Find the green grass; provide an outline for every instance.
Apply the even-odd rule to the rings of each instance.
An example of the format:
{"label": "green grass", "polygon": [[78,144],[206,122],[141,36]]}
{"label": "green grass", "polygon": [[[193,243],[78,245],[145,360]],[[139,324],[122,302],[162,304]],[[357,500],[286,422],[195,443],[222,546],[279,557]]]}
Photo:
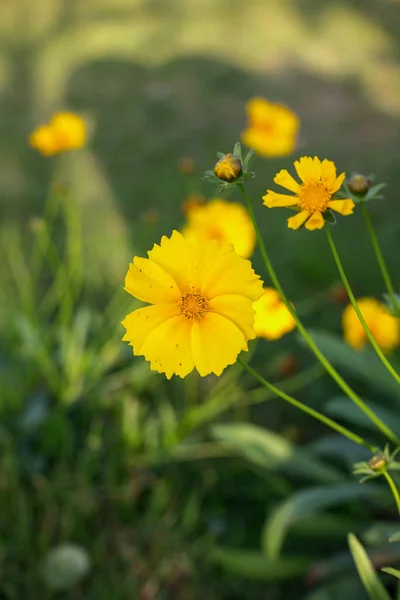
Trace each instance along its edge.
{"label": "green grass", "polygon": [[[203,170],[213,167],[217,151],[231,151],[245,124],[244,105],[249,96],[262,95],[287,104],[300,115],[302,126],[296,155],[285,160],[254,160],[255,179],[248,185],[272,259],[285,288],[309,327],[339,334],[342,305],[329,301],[328,289],[338,278],[323,234],[286,230],[284,210],[268,211],[259,200],[276,172],[303,154],[332,158],[343,171],[376,172],[377,181],[387,181],[386,200],[371,205],[371,213],[397,290],[399,282],[396,240],[399,233],[397,199],[399,88],[399,14],[396,2],[305,0],[236,1],[42,0],[37,7],[27,1],[3,3],[0,24],[0,175],[0,247],[3,266],[0,273],[0,597],[10,600],[44,598],[139,600],[250,600],[299,597],[305,600],[361,599],[363,594],[345,541],[350,528],[374,554],[377,566],[397,565],[398,549],[386,539],[397,528],[395,508],[387,490],[378,484],[380,502],[351,500],[290,524],[278,563],[262,554],[262,533],[280,506],[296,506],[303,496],[324,504],[335,480],[357,487],[351,472],[352,462],[369,458],[268,394],[235,366],[218,381],[214,378],[165,381],[121,342],[120,319],[137,305],[121,289],[128,262],[184,222],[180,207],[185,196],[194,190],[212,198],[216,191],[201,179]],[[304,402],[336,418],[337,387],[318,370],[293,333],[274,344],[259,343],[251,361],[258,370]],[[83,113],[91,126],[91,139],[87,149],[53,160],[44,159],[26,144],[29,131],[54,111],[64,107]],[[360,213],[340,221],[333,233],[356,296],[382,294],[383,285]],[[65,591],[51,590],[43,574],[43,562],[51,549],[72,542],[87,550],[92,566],[86,577]],[[381,373],[352,360],[349,378],[360,394],[396,415],[398,399]],[[276,444],[240,447],[249,422],[277,435]],[[338,418],[376,443],[383,441],[355,414],[342,409]],[[296,356],[301,374],[282,383],[281,360],[290,353]],[[198,171],[191,179],[178,172],[180,157],[194,157]],[[220,440],[211,424],[236,427],[233,445]],[[341,345],[329,357],[346,372]],[[254,255],[255,269],[266,278],[259,254]],[[303,462],[291,461],[305,450]]]}

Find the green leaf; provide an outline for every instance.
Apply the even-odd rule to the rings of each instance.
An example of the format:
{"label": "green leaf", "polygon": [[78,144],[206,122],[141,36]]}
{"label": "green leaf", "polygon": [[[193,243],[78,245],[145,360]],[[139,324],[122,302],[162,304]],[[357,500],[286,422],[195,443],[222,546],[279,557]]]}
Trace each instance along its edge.
{"label": "green leaf", "polygon": [[336,483],[343,481],[343,475],[314,456],[309,452],[298,447],[282,436],[269,430],[247,424],[223,424],[212,426],[211,431],[212,436],[232,448],[242,456],[251,462],[268,470],[280,470],[288,473],[310,478],[319,482]]}
{"label": "green leaf", "polygon": [[217,547],[212,550],[211,555],[211,560],[228,570],[234,572],[235,576],[239,576],[271,582],[296,578],[304,574],[308,569],[310,565],[310,560],[300,557],[283,558],[277,561],[272,561],[267,559],[260,553],[253,551],[238,550],[227,548]]}
{"label": "green leaf", "polygon": [[349,546],[358,572],[364,586],[369,596],[370,600],[390,600],[390,597],[377,575],[375,570],[364,548],[354,534],[349,534],[348,539]]}
{"label": "green leaf", "polygon": [[390,567],[385,567],[381,569],[381,570],[386,573],[392,575],[398,579],[400,579],[400,570]]}
{"label": "green leaf", "polygon": [[[338,396],[328,401],[326,405],[326,409],[329,414],[343,419],[350,423],[367,428],[375,432],[376,427],[368,417],[362,412],[346,397]],[[373,403],[365,401],[365,404],[388,426],[396,431],[400,431],[400,418],[394,411]]]}
{"label": "green leaf", "polygon": [[390,536],[389,541],[390,542],[396,542],[400,541],[400,531],[397,532]]}
{"label": "green leaf", "polygon": [[243,161],[243,172],[246,172],[249,166],[250,162],[254,156],[255,152],[254,149],[250,149]]}
{"label": "green leaf", "polygon": [[367,348],[362,351],[357,351],[346,344],[339,338],[331,334],[314,330],[309,332],[314,341],[318,347],[335,366],[363,381],[370,386],[380,391],[389,394],[397,399],[399,398],[399,387],[397,383],[390,375],[372,349]]}
{"label": "green leaf", "polygon": [[279,556],[287,534],[291,526],[297,521],[304,518],[318,513],[328,508],[351,501],[366,498],[371,498],[376,492],[376,488],[370,485],[366,486],[362,486],[358,484],[345,484],[329,486],[317,487],[300,491],[294,494],[278,506],[266,522],[264,528],[262,536],[262,543],[266,556],[271,559],[275,559]]}
{"label": "green leaf", "polygon": [[323,217],[325,222],[332,224],[336,224],[336,218],[332,211],[328,210],[324,212]]}
{"label": "green leaf", "polygon": [[239,159],[242,164],[242,155],[241,146],[240,142],[237,142],[234,147],[233,156],[234,156]]}

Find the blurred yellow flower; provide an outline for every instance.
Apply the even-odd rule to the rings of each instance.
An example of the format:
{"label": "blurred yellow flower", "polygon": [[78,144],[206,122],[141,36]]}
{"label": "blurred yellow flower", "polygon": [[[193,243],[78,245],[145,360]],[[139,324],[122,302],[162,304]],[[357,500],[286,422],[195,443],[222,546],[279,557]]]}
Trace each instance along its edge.
{"label": "blurred yellow flower", "polygon": [[75,114],[63,112],[55,114],[48,124],[42,125],[32,132],[29,138],[30,145],[35,148],[42,154],[46,156],[51,156],[58,153],[70,150],[78,149],[84,146],[87,140],[87,130],[85,121],[79,116]]}
{"label": "blurred yellow flower", "polygon": [[239,159],[234,156],[230,152],[221,158],[216,164],[214,168],[214,174],[220,179],[227,182],[231,182],[238,178],[242,173],[242,167]]}
{"label": "blurred yellow flower", "polygon": [[251,256],[255,246],[255,232],[253,224],[246,210],[241,204],[228,202],[218,198],[214,198],[205,204],[197,204],[187,205],[186,213],[187,215],[187,223],[183,230],[184,235],[194,234],[203,240],[217,240],[223,243],[232,243],[236,253],[245,258]]}
{"label": "blurred yellow flower", "polygon": [[278,339],[295,328],[295,322],[287,307],[281,300],[278,292],[273,288],[264,288],[264,295],[253,303],[253,307],[255,311],[254,323],[253,327],[257,337],[262,337],[269,340],[274,340]]}
{"label": "blurred yellow flower", "polygon": [[[400,344],[400,320],[390,314],[384,305],[374,298],[366,297],[357,300],[358,306],[363,317],[375,340],[382,350],[388,352],[392,350]],[[342,324],[344,332],[344,338],[347,343],[355,349],[360,350],[364,348],[368,340],[364,329],[352,305],[348,304],[344,310],[342,316]]]}
{"label": "blurred yellow flower", "polygon": [[242,134],[242,142],[247,146],[252,148],[259,154],[266,157],[277,157],[289,155],[293,152],[295,146],[297,133],[299,126],[299,120],[296,114],[285,106],[278,104],[274,104],[263,98],[256,97],[250,100],[246,105],[246,110],[248,117],[248,127]]}
{"label": "blurred yellow flower", "polygon": [[224,245],[216,241],[203,241],[194,236],[186,238],[175,230],[170,238],[165,237],[148,252],[148,259],[135,257],[129,268],[125,281],[125,290],[135,297],[149,305],[134,311],[127,316],[122,323],[126,330],[123,340],[129,342],[135,355],[143,355],[150,363],[150,368],[164,374],[169,379],[175,374],[183,378],[195,368],[202,377],[212,373],[220,375],[227,365],[233,364],[242,350],[248,351],[247,341],[256,337],[253,329],[254,311],[252,305],[263,293],[262,282],[253,270],[250,262],[238,256],[233,250],[232,245]]}
{"label": "blurred yellow flower", "polygon": [[299,229],[304,223],[306,228],[310,230],[321,229],[324,225],[324,213],[331,209],[343,215],[352,215],[355,205],[352,199],[331,200],[332,196],[340,189],[345,177],[345,173],[337,176],[335,163],[326,159],[322,161],[316,157],[303,157],[293,164],[302,183],[298,183],[284,168],[275,176],[274,182],[294,193],[295,195],[280,194],[270,190],[263,197],[264,203],[268,208],[279,207],[289,207],[299,211],[296,215],[288,219],[288,227],[292,229]]}

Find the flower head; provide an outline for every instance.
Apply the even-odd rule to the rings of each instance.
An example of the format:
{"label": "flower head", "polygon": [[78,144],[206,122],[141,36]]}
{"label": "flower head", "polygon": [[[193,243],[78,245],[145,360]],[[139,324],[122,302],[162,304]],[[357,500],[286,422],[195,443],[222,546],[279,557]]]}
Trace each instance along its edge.
{"label": "flower head", "polygon": [[263,197],[264,203],[268,208],[279,207],[287,207],[299,211],[296,215],[288,219],[288,227],[292,229],[299,229],[304,223],[306,228],[310,230],[321,229],[325,222],[324,217],[333,210],[343,215],[352,215],[355,204],[352,199],[332,199],[335,194],[340,189],[346,174],[336,175],[336,167],[334,163],[326,159],[322,161],[316,157],[302,157],[299,161],[295,161],[294,165],[301,182],[300,184],[291,176],[287,170],[281,170],[274,178],[275,183],[291,191],[294,195],[281,194],[270,190]]}
{"label": "flower head", "polygon": [[87,140],[87,134],[85,121],[78,115],[71,113],[56,113],[48,124],[42,125],[32,132],[29,139],[30,144],[45,156],[50,156],[65,151],[77,149],[83,147]]}
{"label": "flower head", "polygon": [[250,100],[246,106],[246,110],[248,117],[248,127],[242,134],[242,141],[246,146],[251,147],[259,154],[268,157],[276,157],[290,155],[293,151],[295,146],[296,138],[299,126],[299,120],[296,114],[285,106],[272,103],[265,99],[256,97]]}
{"label": "flower head", "polygon": [[[390,314],[384,305],[374,298],[365,297],[357,300],[358,306],[374,338],[383,351],[389,352],[400,344],[400,320]],[[352,305],[350,304],[343,310],[342,321],[345,341],[355,349],[360,350],[364,348],[367,343],[367,338],[366,333]]]}
{"label": "flower head", "polygon": [[184,377],[195,368],[202,377],[212,373],[220,375],[226,366],[234,363],[239,353],[247,349],[247,341],[256,337],[253,329],[254,311],[252,304],[263,294],[262,283],[253,270],[249,261],[238,256],[231,245],[224,245],[216,241],[204,241],[192,236],[186,238],[175,230],[170,238],[163,236],[160,245],[155,244],[147,259],[135,257],[129,268],[125,281],[125,288],[130,294],[149,305],[134,311],[127,316],[122,323],[126,330],[124,340],[129,342],[135,355],[143,355],[150,363],[150,368],[164,374],[169,378],[174,374]]}
{"label": "flower head", "polygon": [[281,300],[278,292],[273,288],[264,288],[264,293],[260,299],[253,303],[253,308],[255,309],[254,328],[257,337],[262,337],[269,340],[275,340],[280,338],[285,334],[293,330],[295,326],[295,322],[287,307]]}
{"label": "flower head", "polygon": [[187,207],[187,223],[183,231],[184,235],[193,233],[203,240],[217,240],[223,243],[232,243],[236,253],[247,259],[252,254],[255,244],[255,232],[253,224],[246,210],[241,204],[228,202],[218,198],[213,198],[206,204],[194,204]]}
{"label": "flower head", "polygon": [[214,174],[220,179],[226,182],[231,182],[237,179],[242,173],[242,168],[241,161],[231,153],[228,153],[220,158],[216,164],[214,168]]}

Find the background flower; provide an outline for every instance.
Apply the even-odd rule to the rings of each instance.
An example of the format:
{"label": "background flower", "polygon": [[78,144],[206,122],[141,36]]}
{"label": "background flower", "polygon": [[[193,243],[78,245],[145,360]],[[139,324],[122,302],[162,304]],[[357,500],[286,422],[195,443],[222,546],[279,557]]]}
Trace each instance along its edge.
{"label": "background flower", "polygon": [[[374,298],[365,297],[357,300],[358,306],[374,338],[383,351],[390,351],[400,344],[400,320],[389,313],[384,305]],[[367,338],[366,333],[352,305],[350,304],[343,310],[342,321],[345,341],[354,348],[360,350],[364,348],[367,343]]]}
{"label": "background flower", "polygon": [[248,124],[247,129],[242,132],[241,140],[247,146],[253,148],[259,154],[268,157],[276,157],[288,155],[292,153],[294,149],[299,125],[299,120],[296,114],[285,106],[272,103],[265,99],[256,97],[250,100],[246,105],[246,110],[248,117]]}
{"label": "background flower", "polygon": [[84,146],[87,140],[87,130],[85,121],[80,116],[73,113],[63,112],[54,115],[49,123],[38,127],[30,136],[29,141],[31,145],[44,155],[49,156],[65,151],[78,149]]}
{"label": "background flower", "polygon": [[293,330],[295,326],[295,322],[288,309],[281,300],[278,292],[273,288],[264,288],[264,293],[262,297],[252,304],[255,310],[254,329],[257,337],[262,337],[269,340],[275,340],[280,338],[285,334]]}
{"label": "background flower", "polygon": [[213,198],[207,204],[194,203],[187,206],[186,212],[188,221],[183,230],[184,235],[193,234],[197,235],[201,240],[217,240],[223,243],[232,243],[236,252],[242,257],[247,258],[252,254],[255,246],[255,233],[253,224],[246,210],[241,204],[228,202],[218,198]]}
{"label": "background flower", "polygon": [[124,340],[130,343],[135,355],[143,355],[150,363],[152,369],[165,374],[168,379],[174,374],[184,377],[195,368],[203,376],[213,373],[220,375],[226,366],[235,362],[239,353],[247,349],[247,341],[256,337],[253,328],[254,310],[251,304],[262,295],[262,283],[251,267],[250,262],[238,256],[230,245],[221,244],[215,241],[203,241],[194,236],[186,238],[175,230],[170,238],[163,237],[160,245],[155,245],[148,255],[148,259],[136,257],[130,266],[125,281],[125,290],[149,306],[132,311],[122,323],[126,330]]}
{"label": "background flower", "polygon": [[325,224],[324,215],[331,209],[343,215],[352,214],[355,205],[352,199],[345,199],[335,200],[331,198],[340,189],[346,174],[336,175],[336,167],[334,163],[326,159],[322,161],[316,157],[302,157],[299,161],[295,161],[294,166],[301,181],[300,185],[284,168],[275,176],[274,182],[279,185],[294,193],[295,195],[280,194],[269,189],[263,198],[264,203],[268,208],[279,207],[289,207],[299,211],[296,215],[288,219],[288,227],[292,229],[299,229],[304,223],[306,228],[310,230],[321,229]]}

